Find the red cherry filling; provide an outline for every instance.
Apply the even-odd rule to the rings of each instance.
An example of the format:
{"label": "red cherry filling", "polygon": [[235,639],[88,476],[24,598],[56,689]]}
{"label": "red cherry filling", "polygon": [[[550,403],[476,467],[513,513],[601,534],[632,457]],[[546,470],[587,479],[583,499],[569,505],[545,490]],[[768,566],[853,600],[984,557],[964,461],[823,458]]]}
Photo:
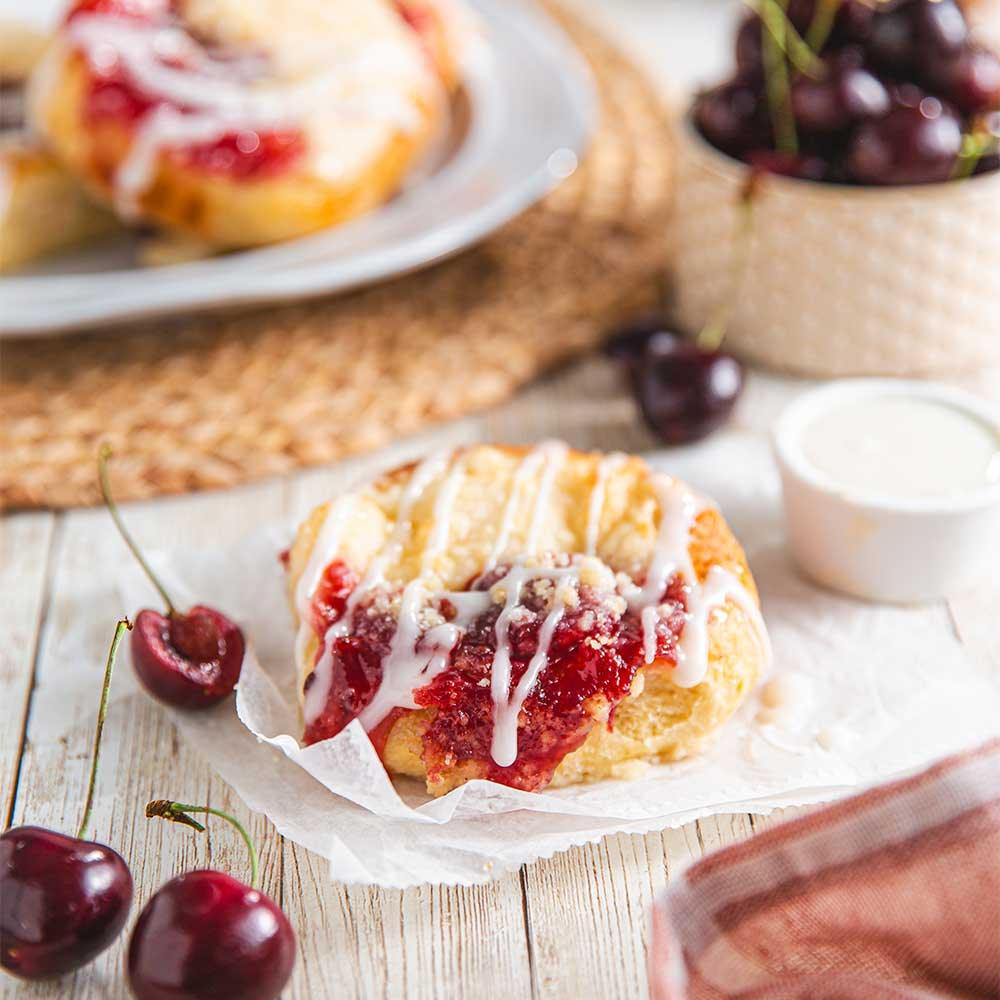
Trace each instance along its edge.
{"label": "red cherry filling", "polygon": [[359,576],[347,564],[337,560],[325,569],[312,600],[313,620],[313,627],[321,637],[329,627],[343,615],[350,596],[360,581]]}
{"label": "red cherry filling", "polygon": [[245,642],[241,630],[223,614],[209,607],[197,606],[186,613],[174,612],[171,616],[149,609],[138,612],[132,636],[132,652],[135,671],[146,690],[158,700],[179,708],[196,708],[214,705],[232,693],[239,679],[245,651]]}
{"label": "red cherry filling", "polygon": [[[551,639],[547,664],[524,703],[519,718],[517,759],[509,768],[496,765],[491,754],[494,720],[491,680],[500,605],[495,603],[469,625],[442,672],[413,693],[417,705],[436,710],[423,735],[423,758],[431,784],[441,780],[453,769],[530,791],[544,787],[563,758],[583,743],[598,717],[612,724],[614,710],[628,696],[637,672],[645,663],[641,625],[635,614],[621,610],[623,601],[581,584],[577,606],[567,608]],[[385,591],[376,591],[354,607],[349,636],[333,639],[330,690],[324,710],[305,730],[306,744],[333,737],[370,703],[382,681],[382,661],[388,653],[397,627]],[[538,649],[540,631],[548,606],[535,590],[526,586],[521,609],[509,629],[512,692]],[[662,600],[675,608],[661,620],[657,633],[657,658],[675,661],[677,638],[683,626],[684,596],[680,579],[674,579]],[[372,739],[380,753],[398,710],[373,730]],[[472,590],[485,591],[505,574],[501,569],[472,585]],[[336,562],[327,573],[342,581],[351,572]],[[437,608],[446,619],[455,613],[445,599]],[[316,609],[314,622],[328,624],[330,617]],[[316,675],[306,681],[307,691]]]}
{"label": "red cherry filling", "polygon": [[[211,141],[170,147],[170,156],[178,165],[236,180],[260,180],[280,175],[290,169],[306,153],[306,138],[297,128],[263,129],[248,125],[247,129],[228,129]],[[180,114],[192,116],[200,113],[197,108],[175,102],[170,97],[148,92],[130,75],[126,64],[118,58],[96,65],[90,60],[88,85],[84,108],[85,121],[91,124],[111,121],[134,129],[159,108],[172,108]],[[148,22],[165,28],[174,25],[176,20],[166,4],[154,5],[125,0],[91,0],[76,7],[67,18],[68,22],[84,14],[109,15]],[[206,56],[217,66],[230,66],[232,78],[249,82],[266,70],[266,61],[260,53],[206,49]],[[178,70],[186,67],[183,57],[155,54],[162,64]],[[205,79],[205,87],[211,87],[211,79]]]}

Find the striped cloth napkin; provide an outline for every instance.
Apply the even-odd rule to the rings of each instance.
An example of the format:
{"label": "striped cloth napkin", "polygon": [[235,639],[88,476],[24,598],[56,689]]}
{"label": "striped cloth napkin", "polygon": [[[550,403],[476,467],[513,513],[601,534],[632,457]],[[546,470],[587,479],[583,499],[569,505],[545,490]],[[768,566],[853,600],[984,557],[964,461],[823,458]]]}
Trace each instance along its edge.
{"label": "striped cloth napkin", "polygon": [[652,1000],[713,1000],[724,997],[750,1000],[886,1000],[890,998],[1000,998],[1000,744],[1000,740],[950,758],[913,777],[883,786],[767,831],[749,841],[718,852],[693,865],[672,884],[654,913],[650,976]]}

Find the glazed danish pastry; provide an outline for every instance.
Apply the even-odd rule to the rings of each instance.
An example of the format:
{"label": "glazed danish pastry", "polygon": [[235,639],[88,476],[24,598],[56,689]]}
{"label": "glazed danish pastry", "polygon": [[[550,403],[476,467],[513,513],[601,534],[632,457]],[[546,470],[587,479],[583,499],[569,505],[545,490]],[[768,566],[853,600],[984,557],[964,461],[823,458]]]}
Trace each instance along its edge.
{"label": "glazed danish pastry", "polygon": [[554,441],[533,449],[487,446],[433,456],[323,505],[301,527],[288,558],[291,601],[300,626],[295,649],[306,743],[324,740],[359,718],[390,773],[420,777],[436,795],[472,779],[485,778],[527,790],[630,774],[641,759],[674,760],[695,752],[731,716],[765,668],[770,653],[754,584],[742,550],[718,512],[679,481],[652,471],[640,458],[576,452]]}
{"label": "glazed danish pastry", "polygon": [[220,248],[258,245],[301,235],[353,218],[388,198],[443,125],[448,112],[447,83],[453,82],[460,55],[446,50],[452,36],[428,16],[417,20],[423,34],[387,0],[76,0],[33,80],[32,116],[35,125],[64,163],[125,217],[161,224]]}

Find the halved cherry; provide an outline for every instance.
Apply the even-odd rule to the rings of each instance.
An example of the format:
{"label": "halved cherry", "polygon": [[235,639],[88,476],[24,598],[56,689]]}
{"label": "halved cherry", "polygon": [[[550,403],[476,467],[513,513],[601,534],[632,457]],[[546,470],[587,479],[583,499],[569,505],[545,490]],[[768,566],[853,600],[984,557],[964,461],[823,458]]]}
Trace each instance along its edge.
{"label": "halved cherry", "polygon": [[146,608],[136,614],[131,646],[134,668],[141,683],[153,697],[171,706],[187,709],[205,708],[216,704],[231,694],[240,677],[245,652],[245,640],[241,629],[223,613],[208,606],[198,605],[185,612],[178,611],[165,589],[152,570],[125,526],[110,490],[107,465],[112,453],[109,446],[105,445],[100,449],[98,466],[100,486],[104,500],[121,536],[166,605],[166,613]]}

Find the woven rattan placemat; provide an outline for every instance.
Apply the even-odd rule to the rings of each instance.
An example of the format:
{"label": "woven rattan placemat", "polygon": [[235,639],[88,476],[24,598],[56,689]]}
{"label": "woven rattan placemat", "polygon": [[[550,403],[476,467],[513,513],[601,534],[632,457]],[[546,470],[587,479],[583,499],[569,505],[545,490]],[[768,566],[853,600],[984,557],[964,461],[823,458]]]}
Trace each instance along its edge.
{"label": "woven rattan placemat", "polygon": [[94,463],[98,442],[108,440],[120,454],[115,471],[116,493],[125,500],[206,488],[223,487],[332,460],[380,445],[402,434],[497,403],[549,367],[594,347],[609,325],[652,300],[664,258],[663,234],[669,196],[670,154],[661,101],[636,68],[593,29],[560,12],[563,24],[592,64],[603,106],[601,124],[580,171],[543,202],[472,251],[426,271],[347,296],[230,314],[155,321],[111,332],[10,342],[2,346],[0,386],[6,440],[0,448],[0,502],[9,507],[62,507],[96,502]]}

